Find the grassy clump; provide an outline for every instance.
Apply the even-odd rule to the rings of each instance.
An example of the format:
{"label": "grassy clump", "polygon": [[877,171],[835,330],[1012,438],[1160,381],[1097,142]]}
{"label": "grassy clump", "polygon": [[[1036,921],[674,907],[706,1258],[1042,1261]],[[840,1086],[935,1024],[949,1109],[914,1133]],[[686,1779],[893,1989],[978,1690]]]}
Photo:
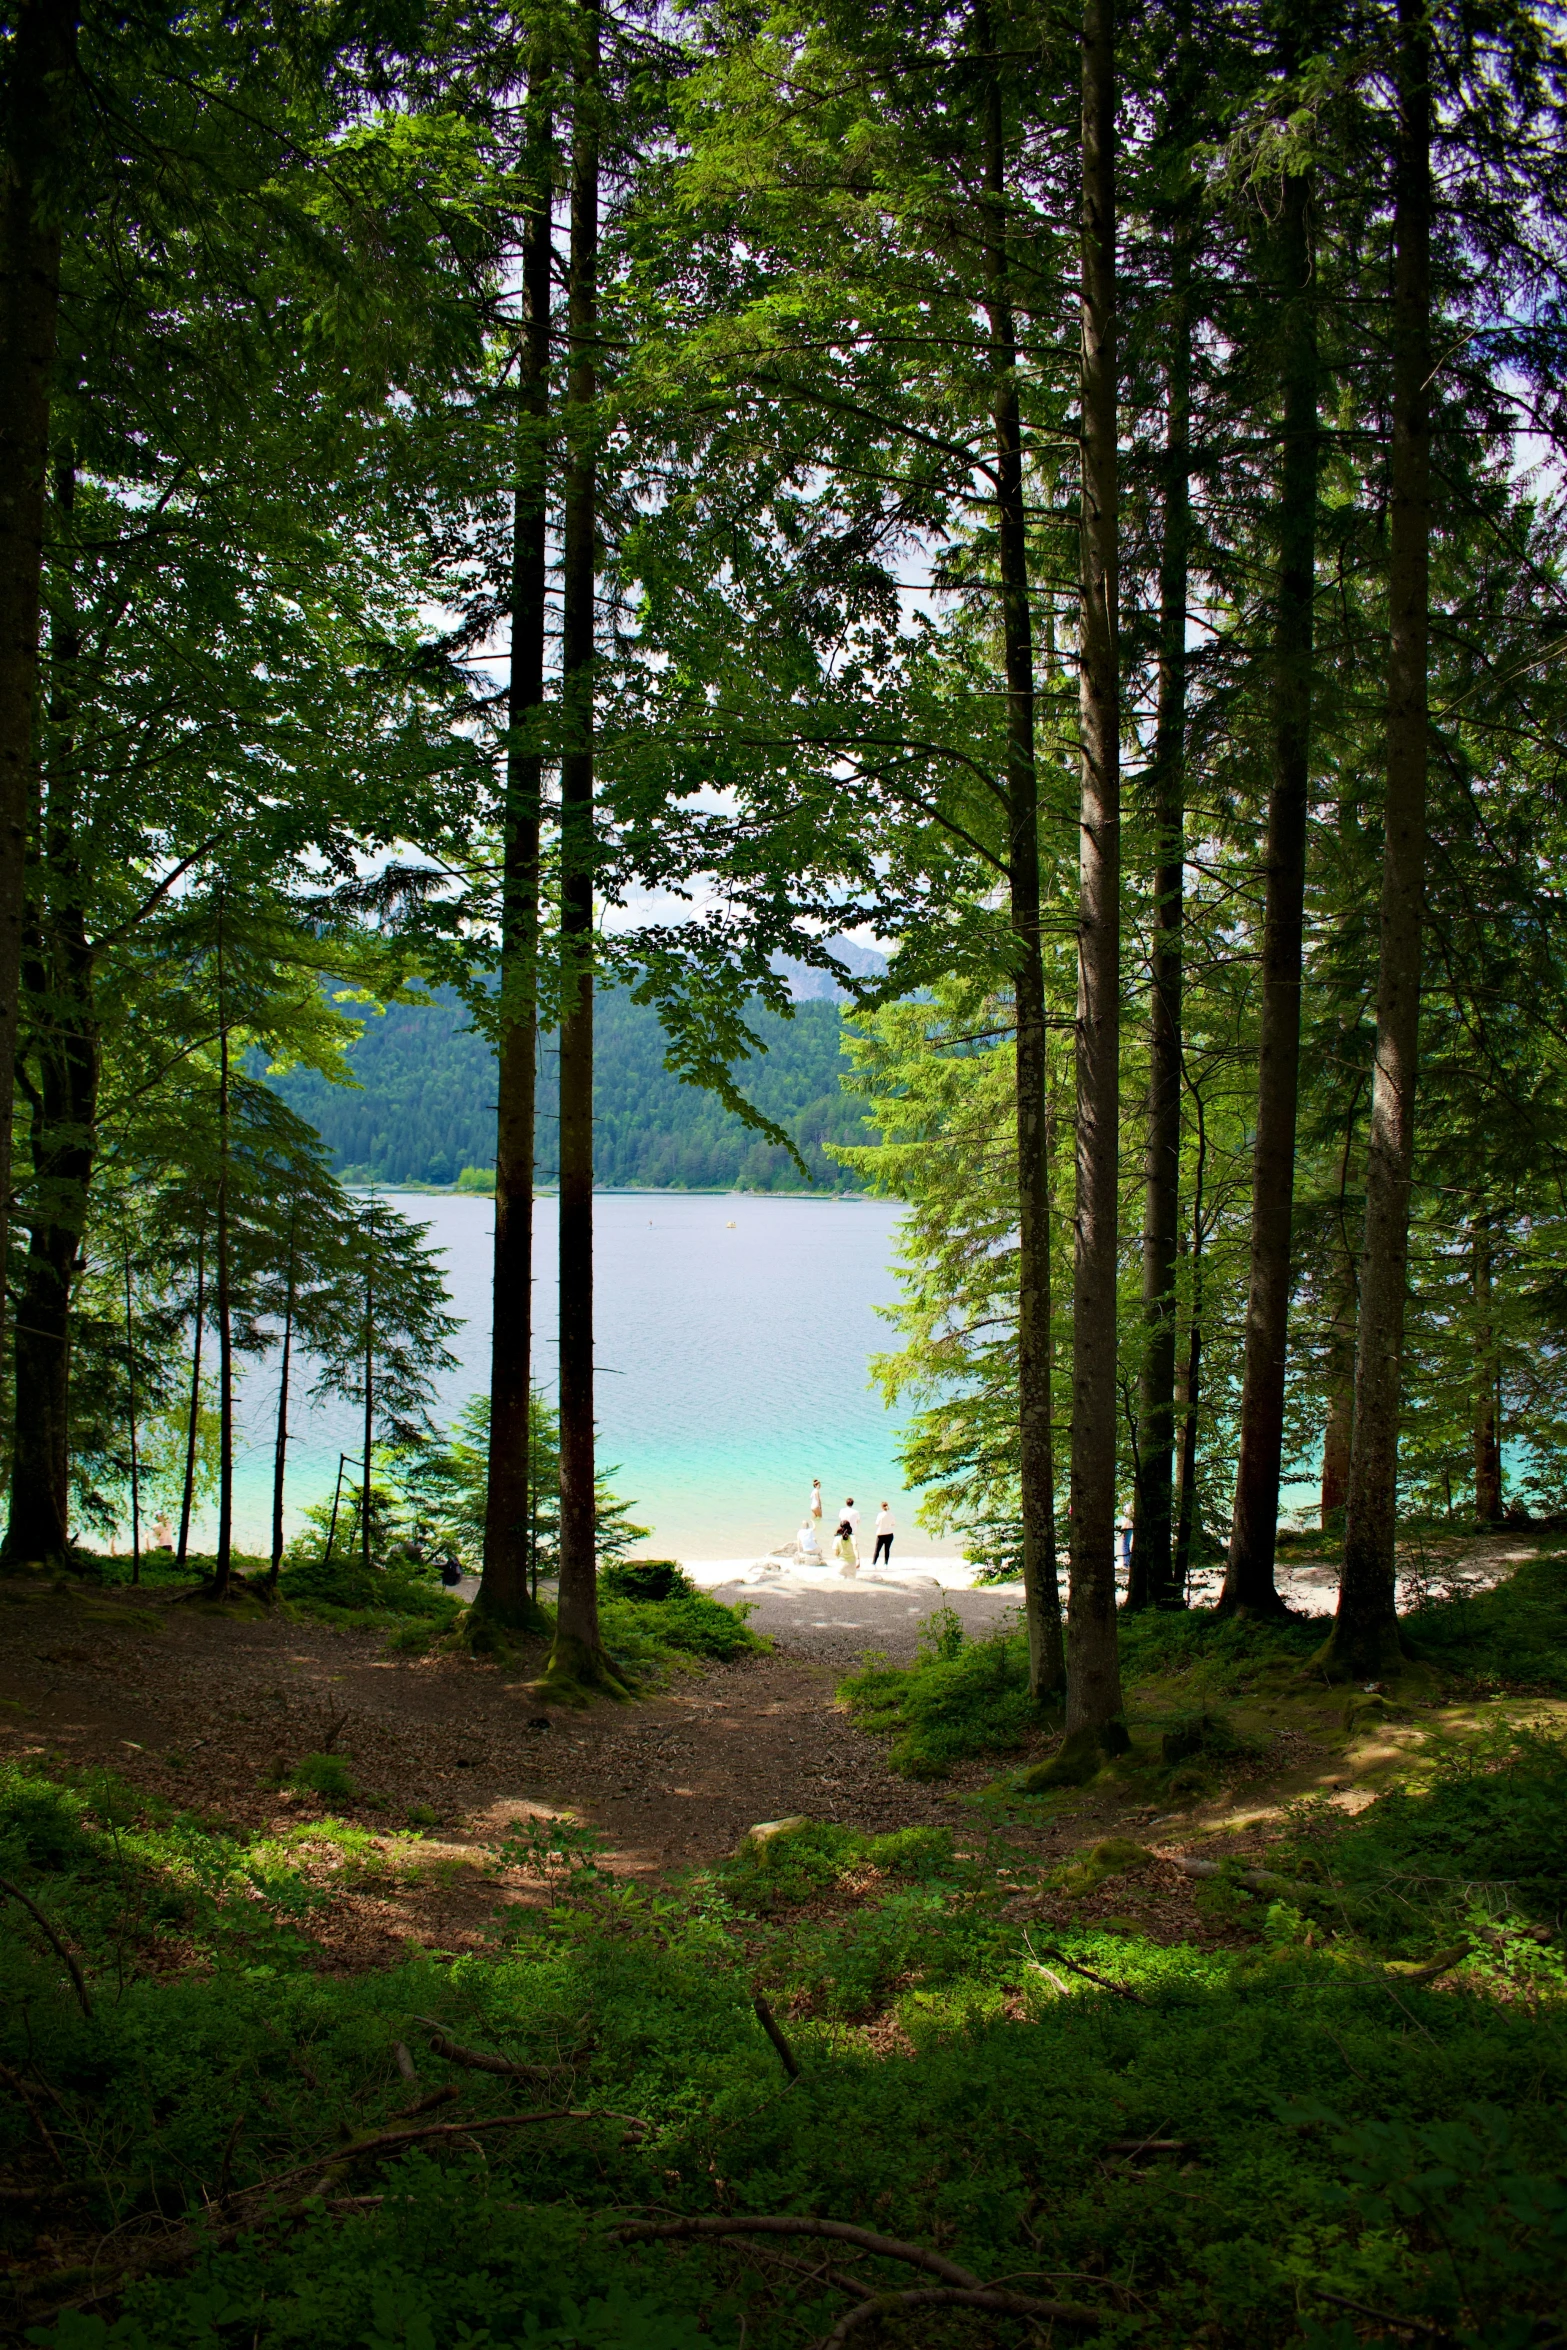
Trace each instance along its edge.
{"label": "grassy clump", "polygon": [[[923,1628],[921,1652],[914,1665],[900,1669],[869,1661],[841,1684],[838,1694],[860,1726],[889,1734],[891,1767],[906,1776],[935,1779],[969,1757],[1018,1752],[1043,1722],[1028,1697],[1026,1644],[1019,1631],[970,1642],[952,1610],[943,1608]],[[1551,1554],[1523,1563],[1509,1579],[1480,1594],[1430,1599],[1404,1617],[1405,1631],[1414,1659],[1463,1689],[1516,1693],[1567,1691],[1567,1557]],[[1175,1730],[1200,1720],[1217,1723],[1216,1701],[1297,1682],[1323,1641],[1324,1619],[1235,1617],[1204,1610],[1121,1613],[1119,1631],[1123,1680],[1128,1688],[1163,1686],[1180,1704]],[[1189,1766],[1195,1774],[1222,1752],[1241,1752],[1243,1740],[1221,1748],[1222,1732],[1211,1728]]]}
{"label": "grassy clump", "polygon": [[1027,1642],[1022,1630],[1006,1630],[984,1641],[968,1641],[955,1611],[943,1607],[921,1626],[921,1652],[911,1667],[892,1667],[870,1660],[840,1684],[837,1694],[859,1726],[891,1735],[889,1762],[902,1776],[930,1780],[946,1776],[957,1762],[974,1756],[1017,1752],[1039,1726],[1041,1714],[1029,1695]]}
{"label": "grassy clump", "polygon": [[305,1756],[288,1774],[288,1784],[297,1791],[314,1793],[327,1798],[351,1801],[358,1792],[347,1759],[339,1754],[318,1752]]}
{"label": "grassy clump", "polygon": [[950,1877],[956,1867],[951,1831],[938,1826],[919,1826],[874,1837],[839,1823],[806,1820],[762,1840],[746,1838],[736,1854],[716,1870],[715,1879],[736,1906],[759,1913],[789,1909],[844,1885],[864,1874],[935,1879]]}
{"label": "grassy clump", "polygon": [[381,1570],[366,1567],[358,1557],[325,1561],[313,1557],[284,1566],[280,1579],[281,1595],[304,1613],[347,1628],[377,1628],[390,1621],[416,1618],[449,1630],[461,1612],[462,1604],[445,1591],[436,1576],[402,1565]]}
{"label": "grassy clump", "polygon": [[674,1596],[695,1593],[697,1588],[677,1561],[638,1558],[607,1561],[600,1567],[598,1579],[600,1594],[640,1601],[664,1601]]}
{"label": "grassy clump", "polygon": [[1413,1653],[1450,1679],[1477,1691],[1517,1694],[1560,1694],[1567,1690],[1567,1555],[1555,1551],[1521,1562],[1504,1580],[1483,1591],[1430,1599],[1408,1612],[1403,1625]]}
{"label": "grassy clump", "polygon": [[[16,1902],[0,1910],[0,2162],[39,2202],[0,2205],[13,2331],[49,2350],[301,2350],[326,2341],[389,2350],[522,2342],[601,2350],[805,2350],[850,2306],[815,2265],[786,2271],[716,2244],[625,2243],[611,2232],[629,2213],[812,2212],[930,2245],[986,2278],[1018,2277],[1106,2312],[1071,2337],[1086,2350],[1187,2343],[1307,2350],[1434,2335],[1465,2350],[1540,2340],[1558,2315],[1567,2214],[1567,1999],[1544,1981],[1495,1999],[1493,1978],[1466,1966],[1451,1990],[1387,1982],[1374,1941],[1238,1892],[1246,1948],[1160,1947],[1128,1926],[1054,1928],[1053,1950],[1136,1994],[1123,2000],[1056,1965],[1041,1973],[1009,1911],[1018,1855],[956,1855],[941,1838],[867,1838],[820,1824],[673,1887],[641,1888],[578,1870],[549,1908],[515,1912],[482,1951],[352,1975],[324,1972],[308,1938],[307,1832],[272,1850],[142,1803],[106,1778],[65,1784],[14,1770],[0,1775],[0,1865],[80,1954],[93,2004],[84,2015],[58,1957]],[[1305,1843],[1324,1867],[1394,1869],[1417,1906],[1434,1856],[1460,1874],[1485,1855],[1515,1805],[1536,1860],[1528,1901],[1556,1914],[1567,1901],[1559,1832],[1540,1843],[1537,1814],[1567,1811],[1562,1747],[1518,1740],[1393,1811]],[[222,2183],[242,2188],[326,2155],[309,2210],[261,2215],[161,2270],[155,2257],[184,2216],[207,2227]],[[352,2145],[447,2086],[459,2100],[419,2123],[478,2123],[557,2104],[600,2116],[433,2140],[394,2159],[356,2158]],[[890,2336],[971,2350],[1026,2337],[990,2312],[922,2309]],[[426,2016],[459,2046],[550,2070],[559,2090],[457,2066],[435,2055]],[[764,1993],[802,2068],[792,2094],[751,2004]],[[48,2313],[113,2283],[122,2257],[146,2268],[86,2315]],[[919,2277],[873,2263],[862,2280],[902,2288]],[[1181,2142],[1177,2158],[1126,2154],[1146,2138]],[[413,2050],[418,2082],[401,2077],[397,2043]]]}
{"label": "grassy clump", "polygon": [[741,1655],[765,1651],[772,1644],[748,1628],[746,1604],[726,1605],[682,1579],[683,1588],[671,1588],[665,1597],[654,1599],[622,1594],[608,1576],[600,1577],[600,1623],[603,1642],[612,1655],[639,1671],[677,1660],[705,1657],[725,1662]]}
{"label": "grassy clump", "polygon": [[1123,1682],[1129,1686],[1144,1681],[1187,1678],[1194,1682],[1194,1692],[1219,1697],[1237,1694],[1268,1668],[1303,1667],[1322,1642],[1325,1627],[1321,1619],[1263,1618],[1223,1615],[1214,1610],[1130,1611],[1119,1612],[1119,1635]]}
{"label": "grassy clump", "polygon": [[1318,1913],[1331,1917],[1338,1899],[1377,1948],[1412,1957],[1468,1934],[1478,1958],[1527,1945],[1528,1973],[1563,1980],[1559,1933],[1567,1903],[1567,1737],[1535,1728],[1500,1725],[1472,1741],[1435,1744],[1424,1783],[1397,1787],[1351,1823],[1326,1803],[1304,1806],[1295,1814],[1292,1850],[1298,1867],[1327,1890]]}

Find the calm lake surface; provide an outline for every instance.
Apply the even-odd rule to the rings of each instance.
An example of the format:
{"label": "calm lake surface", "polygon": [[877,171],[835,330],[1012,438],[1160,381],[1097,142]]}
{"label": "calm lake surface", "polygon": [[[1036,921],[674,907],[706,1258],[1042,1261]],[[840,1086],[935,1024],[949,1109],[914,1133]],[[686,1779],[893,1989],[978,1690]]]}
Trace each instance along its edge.
{"label": "calm lake surface", "polygon": [[[759,1555],[790,1539],[800,1522],[812,1475],[821,1476],[829,1513],[851,1492],[861,1508],[863,1549],[878,1502],[892,1500],[901,1557],[953,1554],[957,1545],[920,1534],[896,1467],[898,1424],[867,1384],[867,1358],[893,1340],[877,1310],[897,1294],[892,1267],[900,1209],[884,1201],[606,1192],[596,1195],[597,1397],[601,1462],[620,1464],[612,1483],[652,1532],[647,1549],[697,1560]],[[449,1419],[469,1396],[488,1387],[492,1202],[459,1196],[391,1195],[444,1254],[449,1295],[464,1324],[452,1345],[461,1367],[441,1381],[437,1418]],[[329,1401],[307,1404],[304,1376],[296,1381],[288,1492],[290,1534],[306,1504],[332,1492],[340,1450],[356,1454],[361,1435],[352,1409]],[[236,1536],[244,1548],[264,1548],[270,1517],[270,1435],[276,1400],[276,1356],[247,1371],[242,1399],[244,1450],[236,1464]],[[535,1356],[544,1385],[554,1388],[556,1200],[536,1202]]]}

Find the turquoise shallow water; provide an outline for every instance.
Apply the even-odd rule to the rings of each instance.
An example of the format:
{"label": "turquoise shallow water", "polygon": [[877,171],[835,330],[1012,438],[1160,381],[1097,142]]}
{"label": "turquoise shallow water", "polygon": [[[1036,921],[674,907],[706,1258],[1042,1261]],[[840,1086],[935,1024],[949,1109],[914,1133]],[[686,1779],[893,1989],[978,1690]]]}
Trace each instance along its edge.
{"label": "turquoise shallow water", "polygon": [[[812,1475],[820,1475],[830,1510],[852,1492],[867,1526],[884,1496],[897,1515],[899,1556],[950,1554],[957,1546],[919,1534],[896,1468],[897,1423],[866,1383],[866,1359],[892,1337],[875,1310],[896,1295],[892,1264],[899,1210],[884,1201],[605,1192],[596,1196],[597,1388],[601,1459],[620,1465],[615,1484],[653,1531],[649,1547],[697,1559],[760,1554],[787,1540],[799,1524]],[[439,1413],[448,1416],[487,1382],[492,1203],[474,1198],[403,1196],[396,1202],[445,1254],[448,1291],[464,1326],[453,1344],[461,1367],[442,1381]],[[242,1398],[243,1447],[236,1473],[236,1533],[244,1547],[263,1546],[270,1513],[270,1429],[275,1408],[275,1358],[248,1371]],[[352,1411],[331,1401],[309,1406],[296,1402],[288,1495],[290,1532],[305,1504],[331,1491],[339,1454],[360,1442]],[[545,1384],[554,1385],[556,1202],[536,1203],[536,1355]]]}

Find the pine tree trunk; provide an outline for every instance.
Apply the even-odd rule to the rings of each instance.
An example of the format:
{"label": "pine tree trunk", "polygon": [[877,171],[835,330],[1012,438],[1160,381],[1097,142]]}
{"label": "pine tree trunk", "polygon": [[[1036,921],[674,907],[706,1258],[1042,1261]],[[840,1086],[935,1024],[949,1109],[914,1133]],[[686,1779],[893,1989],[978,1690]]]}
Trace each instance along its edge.
{"label": "pine tree trunk", "polygon": [[1176,1602],[1185,1605],[1188,1591],[1195,1518],[1195,1485],[1200,1405],[1204,1299],[1203,1292],[1204,1204],[1206,1161],[1206,1131],[1199,1101],[1197,1158],[1194,1174],[1190,1248],[1190,1314],[1187,1351],[1178,1379],[1175,1409],[1180,1431],[1176,1478],[1175,1533],[1172,1578]]}
{"label": "pine tree trunk", "polygon": [[1220,1607],[1255,1613],[1281,1612],[1274,1576],[1284,1421],[1299,1070],[1305,878],[1310,768],[1316,501],[1318,464],[1317,359],[1308,179],[1301,173],[1285,179],[1278,236],[1283,440],[1279,519],[1279,582],[1274,624],[1273,779],[1268,808],[1257,1114],[1253,1164],[1250,1267],[1237,1476],[1228,1562]]}
{"label": "pine tree trunk", "polygon": [[1475,1361],[1474,1473],[1476,1522],[1485,1525],[1497,1523],[1503,1515],[1502,1471],[1497,1409],[1498,1377],[1492,1302],[1492,1246],[1489,1222],[1483,1216],[1475,1219],[1471,1231],[1471,1255]]}
{"label": "pine tree trunk", "polygon": [[1418,1046],[1427,790],[1430,477],[1430,46],[1422,0],[1399,0],[1398,111],[1389,581],[1391,631],[1387,728],[1387,784],[1375,1051],[1344,1566],[1336,1622],[1322,1660],[1332,1671],[1362,1680],[1398,1670],[1402,1652],[1396,1612],[1396,1504],[1399,1414]]}
{"label": "pine tree trunk", "polygon": [[[22,0],[12,12],[0,181],[0,1113],[0,1333],[5,1311],[4,1280],[13,1192],[11,1113],[18,1051],[28,823],[37,793],[36,729],[43,550],[53,377],[58,329],[63,167],[70,150],[78,11],[72,0]],[[11,1552],[11,1556],[58,1555],[52,1526],[24,1527],[28,1544],[49,1533],[50,1549]]]}
{"label": "pine tree trunk", "polygon": [[1127,1604],[1130,1609],[1176,1605],[1172,1550],[1172,1503],[1177,1335],[1176,1269],[1178,1248],[1181,1133],[1185,773],[1192,319],[1191,254],[1194,226],[1189,203],[1173,223],[1163,530],[1161,550],[1159,682],[1151,799],[1157,850],[1150,1000],[1151,1029],[1143,1250],[1144,1345],[1138,1401],[1138,1472]]}
{"label": "pine tree trunk", "polygon": [[593,1222],[593,1001],[595,536],[597,479],[595,445],[599,142],[598,97],[600,19],[597,0],[579,0],[574,108],[568,325],[570,353],[566,422],[568,450],[564,522],[562,688],[565,743],[561,772],[561,935],[562,981],[559,1074],[560,1535],[557,1628],[546,1678],[565,1685],[619,1687],[602,1652],[598,1621],[595,1526]]}
{"label": "pine tree trunk", "polygon": [[176,1564],[181,1571],[186,1567],[193,1505],[200,1391],[202,1344],[205,1307],[205,1214],[198,1231],[197,1271],[190,1399]]}
{"label": "pine tree trunk", "polygon": [[1332,1532],[1346,1502],[1353,1427],[1353,1367],[1354,1325],[1336,1321],[1330,1339],[1329,1402],[1324,1431],[1320,1483],[1319,1514],[1321,1531]]}
{"label": "pine tree trunk", "polygon": [[233,1369],[229,1175],[230,1169],[229,1034],[224,1006],[223,955],[220,912],[218,957],[220,1072],[218,1101],[219,1123],[219,1163],[216,1206],[216,1316],[219,1347],[219,1512],[214,1574],[214,1594],[221,1599],[227,1594],[231,1570],[233,1506]]}
{"label": "pine tree trunk", "polygon": [[284,1543],[284,1503],[292,1336],[296,1296],[297,1260],[296,1214],[290,1214],[289,1249],[274,1452],[271,1553],[268,1580],[274,1587],[278,1582]]}
{"label": "pine tree trunk", "polygon": [[374,1322],[375,1300],[373,1274],[366,1279],[363,1441],[363,1478],[360,1519],[361,1565],[368,1574],[373,1568],[372,1541],[372,1507],[371,1490],[374,1414]]}
{"label": "pine tree trunk", "polygon": [[[36,1085],[23,1068],[15,1071],[29,1104],[34,1207],[14,1335],[14,1437],[7,1556],[24,1563],[61,1561],[69,1544],[70,1308],[88,1217],[89,1193],[95,1166],[100,1063],[93,950],[87,936],[79,854],[75,703],[81,639],[69,612],[58,608],[51,626],[47,799],[38,814],[37,896],[28,923],[26,977],[33,1027],[27,1058],[36,1066]],[[56,527],[63,541],[69,532],[75,492],[75,465],[68,454],[56,467]]]}
{"label": "pine tree trunk", "polygon": [[132,1585],[139,1585],[141,1557],[138,1422],[135,1374],[135,1343],[131,1252],[127,1233],[124,1252],[125,1319],[126,1329],[129,1457],[132,1522]]}
{"label": "pine tree trunk", "polygon": [[1016,1011],[1016,1116],[1019,1199],[1019,1292],[1018,1319],[1019,1456],[1025,1602],[1031,1695],[1037,1699],[1062,1687],[1065,1665],[1056,1556],[1051,1366],[1050,1200],[1046,1145],[1047,1037],[1041,930],[1033,651],[1015,326],[1009,279],[1002,107],[988,9],[976,7],[973,30],[985,62],[985,142],[986,284],[997,457],[997,530],[1008,713],[1009,889]]}
{"label": "pine tree trunk", "polygon": [[512,644],[504,825],[501,981],[502,1027],[499,1039],[490,1430],[483,1573],[476,1604],[485,1614],[516,1625],[540,1621],[529,1587],[530,1410],[537,1043],[538,913],[542,763],[528,736],[543,702],[547,613],[547,446],[553,202],[551,122],[540,92],[546,68],[536,59],[528,104],[528,203],[522,240],[523,330],[520,349],[511,590]]}
{"label": "pine tree trunk", "polygon": [[1119,1070],[1120,882],[1115,191],[1115,60],[1113,0],[1086,0],[1082,37],[1081,398],[1082,440],[1080,675],[1081,791],[1079,974],[1076,1056],[1076,1241],[1074,1266],[1070,1596],[1068,1638],[1068,1741],[1094,1739],[1119,1715],[1122,1703],[1116,1628],[1115,1489],[1118,1408],[1116,1350]]}

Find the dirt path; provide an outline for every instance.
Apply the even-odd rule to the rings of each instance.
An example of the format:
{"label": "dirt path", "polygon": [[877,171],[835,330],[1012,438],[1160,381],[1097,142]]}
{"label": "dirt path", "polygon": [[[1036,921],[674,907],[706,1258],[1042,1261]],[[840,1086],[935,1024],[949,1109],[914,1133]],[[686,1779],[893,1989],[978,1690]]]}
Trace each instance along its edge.
{"label": "dirt path", "polygon": [[[918,1624],[944,1596],[906,1584],[778,1582],[734,1590],[777,1644],[772,1654],[679,1676],[665,1693],[635,1705],[542,1716],[522,1677],[464,1659],[388,1656],[381,1636],[259,1614],[236,1617],[169,1596],[0,1579],[0,1755],[45,1755],[71,1767],[105,1767],[182,1808],[284,1838],[327,1811],[396,1843],[397,1863],[334,1904],[321,1932],[338,1964],[386,1963],[414,1945],[456,1948],[471,1944],[493,1917],[498,1895],[482,1864],[515,1822],[570,1811],[599,1830],[615,1871],[643,1879],[729,1853],[751,1823],[803,1813],[875,1832],[934,1821],[969,1839],[988,1825],[969,1799],[997,1773],[995,1759],[966,1765],[939,1787],[909,1783],[888,1772],[883,1742],[855,1729],[833,1703],[837,1678],[868,1649],[900,1661],[914,1654]],[[1126,1797],[1086,1795],[1052,1817],[1007,1821],[1008,1838],[1043,1857],[1107,1832],[1174,1838],[1264,1830],[1288,1798],[1314,1789],[1356,1806],[1398,1757],[1398,1737],[1347,1753],[1336,1731],[1343,1701],[1325,1694],[1315,1714],[1297,1700],[1286,1719],[1247,1721],[1270,1742],[1253,1780],[1173,1820],[1126,1808]],[[328,1749],[346,1758],[357,1792],[352,1798],[292,1794],[279,1783],[304,1756]],[[980,1636],[1016,1610],[1016,1594],[960,1591],[944,1597]],[[1489,1580],[1530,1547],[1513,1537],[1443,1563]]]}
{"label": "dirt path", "polygon": [[[135,1786],[206,1816],[285,1837],[304,1819],[329,1811],[383,1834],[421,1825],[428,1867],[350,1904],[337,1938],[344,1961],[385,1962],[416,1942],[458,1947],[493,1913],[496,1895],[471,1868],[516,1822],[569,1810],[602,1832],[615,1870],[643,1878],[730,1852],[751,1823],[803,1812],[879,1832],[928,1820],[970,1825],[952,1790],[914,1787],[887,1772],[881,1743],[850,1727],[832,1701],[838,1670],[818,1657],[780,1653],[680,1675],[664,1694],[634,1705],[541,1715],[523,1680],[465,1659],[388,1657],[381,1635],[262,1615],[233,1617],[165,1595],[58,1588],[14,1578],[0,1583],[0,1755],[46,1755],[74,1768],[108,1767]],[[359,1794],[351,1799],[294,1795],[276,1782],[306,1755],[328,1749],[345,1757]],[[830,1641],[855,1640],[842,1661],[891,1638],[834,1623]]]}

